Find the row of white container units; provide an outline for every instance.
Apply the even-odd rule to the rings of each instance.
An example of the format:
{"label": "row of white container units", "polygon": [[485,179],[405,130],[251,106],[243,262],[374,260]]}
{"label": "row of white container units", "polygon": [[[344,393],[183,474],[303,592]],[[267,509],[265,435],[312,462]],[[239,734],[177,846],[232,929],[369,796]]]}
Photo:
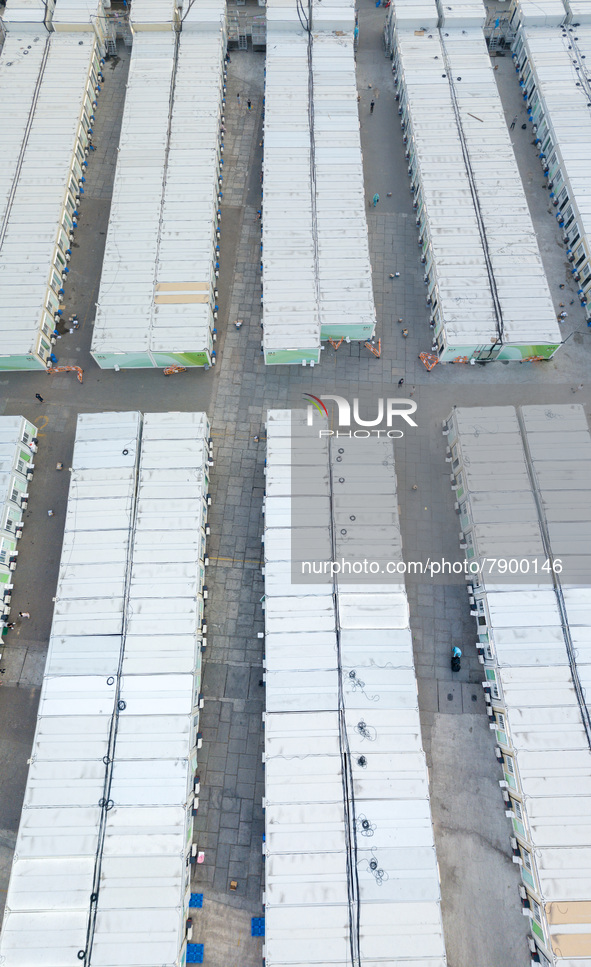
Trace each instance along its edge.
{"label": "row of white container units", "polygon": [[545,175],[558,222],[562,230],[571,272],[578,285],[578,295],[587,317],[591,319],[591,191],[588,175],[588,159],[591,148],[591,119],[589,108],[591,89],[584,61],[591,58],[591,11],[575,26],[572,19],[581,20],[581,10],[567,16],[561,0],[555,0],[554,17],[548,9],[537,15],[526,7],[525,16],[518,0],[513,5],[512,25],[517,29],[512,54],[539,154],[539,159]]}
{"label": "row of white container units", "polygon": [[203,609],[206,527],[211,449],[208,420],[204,413],[126,413],[87,414],[78,417],[62,552],[51,633],[28,776],[0,938],[0,960],[8,967],[20,967],[32,963],[154,966],[185,963],[194,810],[198,808],[198,766],[201,651],[205,645]]}
{"label": "row of white container units", "polygon": [[215,1],[204,8],[193,4],[181,23],[175,3],[142,6],[131,18],[134,37],[120,143],[92,345],[92,356],[101,368],[142,368],[175,365],[207,367],[216,361],[216,331],[223,176],[226,26],[225,4]]}
{"label": "row of white container units", "polygon": [[0,178],[0,370],[46,369],[56,361],[52,348],[56,326],[61,314],[72,244],[80,210],[99,94],[103,83],[104,9],[99,1],[94,19],[83,4],[73,5],[51,25],[51,34],[43,24],[44,10],[28,11],[38,22],[21,23],[8,21],[8,32],[0,57],[0,116],[2,172]]}
{"label": "row of white container units", "polygon": [[308,34],[296,11],[275,0],[267,5],[267,48],[266,59],[262,229],[262,298],[263,350],[266,364],[318,364],[323,342],[329,340],[365,341],[373,337],[375,322],[355,76],[354,45],[355,8],[351,2],[325,11],[316,3],[310,7],[311,29]]}
{"label": "row of white container units", "polygon": [[[264,887],[265,931],[264,961],[267,965],[383,963],[445,967],[446,960],[440,906],[440,884],[430,812],[427,765],[422,747],[408,605],[404,584],[361,583],[359,578],[311,578],[300,572],[301,551],[321,560],[358,560],[369,543],[375,556],[380,548],[391,559],[402,558],[393,449],[390,439],[319,441],[302,411],[268,411],[264,542],[265,792]],[[367,501],[368,466],[371,470],[372,502]]]}
{"label": "row of white container units", "polygon": [[441,18],[434,1],[426,25],[423,7],[414,12],[405,0],[395,0],[390,8],[395,84],[417,225],[421,259],[425,266],[426,299],[430,308],[434,350],[442,362],[549,359],[561,343],[561,335],[525,195],[515,160],[482,29],[470,24],[470,17],[457,10]]}
{"label": "row of white container units", "polygon": [[456,408],[444,424],[461,522],[461,543],[470,562],[494,559],[509,564],[503,578],[498,568],[471,578],[468,588],[478,636],[476,644],[485,673],[484,685],[490,724],[498,742],[496,752],[503,771],[501,786],[507,816],[511,819],[513,861],[519,865],[523,884],[519,890],[524,914],[531,918],[532,963],[562,967],[580,967],[591,963],[591,847],[589,819],[591,804],[591,732],[587,698],[591,684],[591,589],[589,582],[591,436],[582,406]]}
{"label": "row of white container units", "polygon": [[18,554],[17,544],[22,535],[24,523],[24,514],[28,505],[29,493],[29,486],[34,474],[34,455],[37,449],[37,428],[21,416],[0,416],[0,589],[2,596],[0,607],[0,625],[3,629],[10,619],[14,572],[17,566]]}

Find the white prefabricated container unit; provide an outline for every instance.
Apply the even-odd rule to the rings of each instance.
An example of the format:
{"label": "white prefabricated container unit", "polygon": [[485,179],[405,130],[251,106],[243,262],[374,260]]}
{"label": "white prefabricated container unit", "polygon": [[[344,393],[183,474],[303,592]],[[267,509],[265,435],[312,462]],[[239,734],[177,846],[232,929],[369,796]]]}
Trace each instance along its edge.
{"label": "white prefabricated container unit", "polygon": [[[264,956],[266,965],[351,964],[362,950],[366,962],[445,967],[446,961],[440,907],[440,887],[429,804],[428,775],[422,748],[408,606],[403,580],[395,584],[327,583],[297,583],[292,574],[292,557],[302,533],[335,560],[355,554],[361,540],[386,548],[392,560],[402,559],[392,441],[386,440],[339,440],[336,445],[304,438],[303,412],[268,411],[264,551],[265,601],[265,842],[265,939]],[[294,486],[296,462],[304,471],[305,487]],[[380,510],[367,501],[368,473]]]}
{"label": "white prefabricated container unit", "polygon": [[469,27],[482,28],[486,24],[487,12],[483,0],[435,0],[439,15],[439,25],[447,27]]}
{"label": "white prefabricated container unit", "polygon": [[53,334],[61,314],[73,238],[85,183],[84,174],[92,147],[92,125],[103,78],[101,64],[104,51],[104,13],[101,0],[90,8],[85,0],[70,0],[51,24],[52,33],[48,33],[43,21],[50,22],[50,13],[33,6],[21,8],[17,3],[15,12],[7,18],[8,35],[0,56],[0,118],[2,170],[0,185],[0,370],[46,369],[57,361],[52,349]]}
{"label": "white prefabricated container unit", "polygon": [[561,335],[481,27],[472,25],[476,11],[456,4],[425,25],[422,8],[414,18],[407,0],[395,0],[391,7],[396,91],[418,229],[421,259],[425,266],[426,299],[431,311],[433,350],[441,362],[464,362],[550,358],[561,343]]}
{"label": "white prefabricated container unit", "polygon": [[367,340],[375,333],[375,316],[368,243],[355,74],[353,31],[356,20],[352,3],[339,3],[332,6],[316,3],[311,6],[312,29],[309,35],[295,8],[275,0],[267,5],[267,31],[262,246],[262,293],[263,349],[266,364],[315,364],[320,360],[321,342],[328,339]]}
{"label": "white prefabricated container unit", "polygon": [[566,21],[566,9],[563,0],[520,0],[519,4],[512,0],[510,11],[510,18],[512,26],[516,29],[518,24],[540,26],[558,26]]}
{"label": "white prefabricated container unit", "polygon": [[454,409],[444,425],[461,523],[461,543],[470,562],[499,559],[502,563],[471,578],[468,588],[477,631],[490,726],[496,736],[506,814],[511,820],[513,861],[520,866],[522,881],[519,891],[524,913],[531,918],[531,961],[555,967],[583,967],[591,962],[591,724],[588,698],[591,685],[591,487],[591,437],[582,405],[549,405]]}
{"label": "white prefabricated container unit", "polygon": [[8,622],[11,606],[13,572],[16,568],[18,556],[17,544],[23,529],[23,516],[27,506],[29,485],[34,473],[34,455],[37,449],[37,428],[22,416],[0,416],[0,590],[2,594],[2,601],[0,607],[0,623],[3,627]]}
{"label": "white prefabricated container unit", "polygon": [[548,184],[549,192],[563,236],[571,273],[578,286],[579,298],[591,325],[591,188],[588,163],[591,150],[591,78],[588,65],[591,60],[591,5],[571,2],[565,6],[558,0],[536,12],[536,6],[517,1],[513,4],[511,24],[517,30],[512,56],[538,150],[538,157]]}
{"label": "white prefabricated container unit", "polygon": [[326,0],[315,0],[312,7],[313,27],[312,52],[313,124],[317,232],[318,236],[318,268],[321,339],[369,340],[374,333],[376,320],[369,249],[363,169],[359,126],[354,47],[355,8],[353,2],[326,4]]}
{"label": "white prefabricated container unit", "polygon": [[191,3],[182,18],[175,4],[161,0],[141,0],[130,16],[134,37],[115,181],[92,344],[92,356],[101,368],[141,368],[174,365],[209,366],[215,359],[219,261],[220,209],[223,163],[223,105],[225,98],[225,5],[219,0]]}
{"label": "white prefabricated container unit", "polygon": [[28,26],[37,27],[44,25],[49,28],[53,11],[55,7],[55,0],[48,0],[47,4],[44,0],[13,0],[4,9],[2,16],[2,23],[5,30],[24,29]]}
{"label": "white prefabricated container unit", "polygon": [[314,203],[312,188],[312,155],[310,139],[308,47],[307,35],[300,25],[296,8],[274,1],[267,4],[267,42],[266,51],[262,242],[262,311],[264,356],[267,364],[289,362],[318,362],[320,357],[320,327]]}
{"label": "white prefabricated container unit", "polygon": [[28,777],[0,939],[0,961],[10,967],[38,960],[48,964],[163,965],[174,967],[185,962],[193,814],[198,805],[197,752],[201,653],[203,646],[203,584],[210,453],[209,423],[204,413],[125,413],[79,415],[52,629]]}

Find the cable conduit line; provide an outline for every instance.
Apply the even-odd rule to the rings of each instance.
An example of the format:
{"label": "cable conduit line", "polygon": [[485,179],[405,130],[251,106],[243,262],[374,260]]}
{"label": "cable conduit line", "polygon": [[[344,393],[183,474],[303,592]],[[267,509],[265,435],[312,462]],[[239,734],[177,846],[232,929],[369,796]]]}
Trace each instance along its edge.
{"label": "cable conduit line", "polygon": [[[589,70],[583,62],[585,55],[582,55],[579,47],[576,38],[563,33],[562,35],[563,45],[565,40],[567,41],[566,52],[569,57],[574,52],[579,70],[575,69],[574,77],[579,82],[586,99],[587,106],[591,105],[591,85],[587,71]],[[560,28],[561,30],[574,29],[571,24]],[[569,42],[572,49],[570,52],[568,49]]]}
{"label": "cable conduit line", "polygon": [[125,706],[121,707],[121,683],[123,663],[125,654],[134,545],[137,526],[139,481],[140,473],[140,459],[144,421],[140,420],[137,443],[133,497],[133,516],[130,527],[123,600],[123,609],[121,627],[121,642],[115,682],[115,693],[113,699],[113,709],[110,720],[107,752],[103,760],[105,764],[105,773],[102,798],[99,803],[101,811],[88,916],[86,938],[83,961],[85,967],[90,967],[96,923],[104,847],[108,813],[113,805],[110,801],[119,719],[119,713]]}
{"label": "cable conduit line", "polygon": [[[315,122],[314,99],[313,51],[312,16],[312,0],[308,0],[308,12],[307,25],[308,40],[307,45],[308,67],[308,114],[310,145],[310,187],[312,218],[312,227],[315,291],[318,316],[318,333],[320,342],[321,328],[321,306],[319,276],[318,220],[317,215],[317,197],[315,151],[315,135],[314,130]],[[302,1],[297,0],[298,4]]]}
{"label": "cable conduit line", "polygon": [[48,33],[46,38],[45,45],[29,111],[27,122],[17,162],[15,173],[8,198],[5,214],[0,232],[0,251],[4,242],[18,184],[34,118],[37,104],[50,50],[51,35]]}
{"label": "cable conduit line", "polygon": [[588,744],[591,751],[591,715],[586,704],[576,661],[575,651],[570,630],[563,590],[559,575],[554,572],[554,560],[549,533],[547,520],[544,509],[536,472],[532,457],[521,407],[516,407],[516,411],[526,460],[527,470],[535,501],[544,549],[547,559],[551,562],[553,587],[556,597],[560,614],[562,629],[574,687]]}
{"label": "cable conduit line", "polygon": [[[360,942],[360,909],[361,905],[357,861],[357,841],[355,799],[353,775],[346,723],[343,681],[340,615],[339,614],[339,593],[337,577],[332,575],[332,592],[335,615],[335,628],[337,653],[339,749],[341,760],[341,776],[343,792],[348,904],[349,940],[351,967],[361,967]],[[329,524],[332,559],[336,560],[337,554],[335,525],[334,486],[332,462],[332,442],[329,437],[328,444],[329,495],[330,520]]]}
{"label": "cable conduit line", "polygon": [[164,171],[162,181],[158,227],[157,244],[154,264],[153,287],[153,296],[150,314],[149,335],[149,342],[148,347],[151,353],[151,341],[154,313],[154,300],[157,282],[159,254],[161,246],[164,207],[166,192],[172,128],[172,120],[174,105],[180,42],[182,24],[174,23],[175,37],[173,61],[173,66],[171,74],[168,117],[164,158]]}
{"label": "cable conduit line", "polygon": [[487,236],[479,200],[477,187],[462,123],[451,66],[441,28],[438,28],[445,69],[450,89],[451,101],[456,121],[464,161],[477,220],[485,261],[496,320],[497,340],[491,347],[489,351],[489,358],[496,347],[503,345],[504,331],[504,322],[488,245]]}

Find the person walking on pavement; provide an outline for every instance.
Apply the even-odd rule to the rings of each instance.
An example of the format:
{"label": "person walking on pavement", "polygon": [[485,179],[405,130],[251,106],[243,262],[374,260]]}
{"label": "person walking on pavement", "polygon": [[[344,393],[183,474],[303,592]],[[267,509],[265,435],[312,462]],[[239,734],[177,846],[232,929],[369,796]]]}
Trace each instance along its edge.
{"label": "person walking on pavement", "polygon": [[251,110],[251,101],[249,98],[247,101],[247,107],[250,112]]}
{"label": "person walking on pavement", "polygon": [[19,616],[23,619],[30,619],[31,616],[29,612],[25,611],[21,611],[20,613],[19,611]]}
{"label": "person walking on pavement", "polygon": [[577,387],[571,388],[571,392],[574,394],[582,390],[584,384],[580,383]]}
{"label": "person walking on pavement", "polygon": [[240,92],[238,92],[236,96],[237,96],[237,100],[239,106],[240,104]]}
{"label": "person walking on pavement", "polygon": [[404,378],[401,378],[398,382],[398,386],[401,387],[404,382]]}
{"label": "person walking on pavement", "polygon": [[370,114],[374,114],[373,113],[375,105],[375,101],[373,98],[370,103]]}
{"label": "person walking on pavement", "polygon": [[515,115],[511,123],[510,128],[512,131],[515,127],[515,126],[517,119],[517,117],[519,116]]}
{"label": "person walking on pavement", "polygon": [[379,196],[380,195],[376,192],[373,197],[373,207],[376,207],[380,199]]}
{"label": "person walking on pavement", "polygon": [[40,403],[43,403],[44,401],[43,397],[38,393],[37,394],[36,392],[35,397]]}
{"label": "person walking on pavement", "polygon": [[408,335],[408,329],[403,329],[402,331],[402,335],[405,339]]}

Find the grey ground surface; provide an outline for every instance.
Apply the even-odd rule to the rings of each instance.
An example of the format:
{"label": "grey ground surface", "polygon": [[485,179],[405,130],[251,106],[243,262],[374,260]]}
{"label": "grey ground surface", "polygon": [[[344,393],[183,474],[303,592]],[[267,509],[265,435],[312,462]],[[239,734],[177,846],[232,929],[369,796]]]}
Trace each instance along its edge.
{"label": "grey ground surface", "polygon": [[[261,545],[265,410],[300,404],[302,392],[329,393],[337,387],[352,397],[370,391],[377,397],[396,395],[398,378],[405,377],[404,395],[414,386],[418,426],[395,446],[405,558],[412,561],[427,555],[462,561],[441,423],[454,404],[484,405],[573,401],[572,387],[585,383],[577,402],[589,402],[591,338],[579,307],[570,312],[567,344],[550,363],[477,366],[438,366],[429,374],[416,357],[431,345],[422,271],[390,69],[382,44],[383,11],[370,0],[361,0],[358,69],[366,195],[380,194],[379,207],[367,212],[382,351],[379,360],[357,345],[326,348],[318,368],[264,368],[261,354],[259,248],[261,125],[264,54],[232,51],[228,88],[217,367],[164,379],[159,371],[102,372],[89,355],[129,53],[121,44],[119,61],[109,64],[95,131],[97,149],[91,161],[65,308],[78,312],[83,327],[58,342],[60,362],[77,362],[85,368],[84,386],[71,375],[3,374],[1,411],[34,418],[42,434],[15,582],[14,611],[30,610],[32,620],[19,623],[4,647],[0,713],[1,822],[0,827],[0,907],[4,901],[27,770],[55,594],[69,475],[55,470],[57,460],[69,466],[78,412],[130,409],[151,410],[206,409],[212,420],[215,454],[212,489],[207,648],[203,684],[201,791],[195,839],[206,860],[195,868],[193,890],[204,894],[204,908],[192,911],[195,942],[203,942],[208,967],[242,967],[261,963],[261,941],[250,936],[250,916],[261,916],[263,791],[261,715],[264,703],[262,679]],[[517,895],[518,873],[510,858],[510,830],[497,780],[501,778],[482,700],[481,673],[474,646],[475,630],[463,584],[432,584],[425,577],[408,583],[424,743],[430,769],[433,815],[442,883],[444,923],[450,967],[527,966],[526,927]],[[512,138],[556,304],[564,298],[557,285],[568,278],[563,248],[528,132],[517,125]],[[508,120],[522,108],[510,58],[498,59],[497,80]],[[452,643],[460,643],[466,657],[453,683],[448,661]],[[410,337],[401,339],[397,317],[404,318]],[[373,116],[368,113],[372,95],[377,100]],[[245,321],[239,332],[232,324],[238,317]]]}

